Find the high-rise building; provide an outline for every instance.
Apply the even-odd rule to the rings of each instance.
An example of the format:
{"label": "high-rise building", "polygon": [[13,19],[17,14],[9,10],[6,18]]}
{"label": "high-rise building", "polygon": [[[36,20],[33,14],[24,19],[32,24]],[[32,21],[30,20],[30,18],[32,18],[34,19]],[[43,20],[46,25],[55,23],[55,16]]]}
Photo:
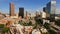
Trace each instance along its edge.
{"label": "high-rise building", "polygon": [[31,15],[29,11],[26,11],[26,16],[28,17],[29,16],[30,18]]}
{"label": "high-rise building", "polygon": [[14,16],[14,3],[12,1],[10,4],[10,16]]}
{"label": "high-rise building", "polygon": [[23,19],[24,15],[24,8],[22,7],[20,8],[19,9],[19,17],[20,15]]}
{"label": "high-rise building", "polygon": [[46,7],[43,7],[43,11],[46,12]]}
{"label": "high-rise building", "polygon": [[28,13],[26,10],[26,18]]}
{"label": "high-rise building", "polygon": [[56,10],[56,0],[51,0],[51,1],[47,3],[46,7],[47,9],[47,13],[51,14],[55,14]]}
{"label": "high-rise building", "polygon": [[47,3],[46,7],[47,9],[47,13],[50,15],[48,15],[51,19],[51,21],[54,21],[55,20],[55,16],[56,8],[56,0],[51,0],[51,1]]}

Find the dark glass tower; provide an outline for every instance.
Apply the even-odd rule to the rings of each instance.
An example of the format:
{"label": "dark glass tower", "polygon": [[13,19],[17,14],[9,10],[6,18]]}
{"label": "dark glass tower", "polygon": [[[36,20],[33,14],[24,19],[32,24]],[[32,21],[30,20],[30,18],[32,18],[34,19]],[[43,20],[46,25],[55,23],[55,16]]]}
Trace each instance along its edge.
{"label": "dark glass tower", "polygon": [[43,11],[46,12],[46,7],[43,7]]}
{"label": "dark glass tower", "polygon": [[22,7],[20,8],[19,9],[19,17],[20,15],[23,19],[24,15],[24,8]]}

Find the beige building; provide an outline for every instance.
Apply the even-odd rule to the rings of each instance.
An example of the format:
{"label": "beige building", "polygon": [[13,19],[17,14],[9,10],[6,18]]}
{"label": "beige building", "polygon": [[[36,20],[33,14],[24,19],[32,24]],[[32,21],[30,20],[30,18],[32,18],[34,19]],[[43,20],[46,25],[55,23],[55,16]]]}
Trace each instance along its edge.
{"label": "beige building", "polygon": [[10,16],[14,16],[14,3],[12,1],[10,4]]}
{"label": "beige building", "polygon": [[46,18],[46,13],[44,12],[42,12],[42,18]]}

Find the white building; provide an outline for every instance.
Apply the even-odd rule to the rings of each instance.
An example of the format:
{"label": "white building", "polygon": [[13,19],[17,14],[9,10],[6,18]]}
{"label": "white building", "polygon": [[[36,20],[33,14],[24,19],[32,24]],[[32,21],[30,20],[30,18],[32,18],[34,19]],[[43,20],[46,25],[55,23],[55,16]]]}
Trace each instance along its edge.
{"label": "white building", "polygon": [[42,18],[46,18],[46,13],[44,12],[42,12]]}

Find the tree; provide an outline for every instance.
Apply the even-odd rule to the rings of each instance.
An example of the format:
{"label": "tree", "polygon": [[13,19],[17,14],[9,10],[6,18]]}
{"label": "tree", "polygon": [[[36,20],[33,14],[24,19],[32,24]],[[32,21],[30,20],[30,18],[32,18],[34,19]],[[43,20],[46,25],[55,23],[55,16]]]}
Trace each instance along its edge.
{"label": "tree", "polygon": [[2,33],[8,32],[10,29],[11,28],[5,27],[4,27],[2,31]]}
{"label": "tree", "polygon": [[0,28],[3,28],[4,26],[4,24],[0,24]]}
{"label": "tree", "polygon": [[53,30],[51,28],[49,31],[50,34],[56,34],[58,33]]}
{"label": "tree", "polygon": [[60,26],[60,20],[56,20],[55,23],[56,25]]}
{"label": "tree", "polygon": [[47,32],[45,33],[41,33],[44,34],[50,34]]}
{"label": "tree", "polygon": [[28,24],[29,26],[33,24],[32,23],[30,20]]}
{"label": "tree", "polygon": [[47,23],[45,23],[44,26],[46,29],[50,29],[49,24]]}

